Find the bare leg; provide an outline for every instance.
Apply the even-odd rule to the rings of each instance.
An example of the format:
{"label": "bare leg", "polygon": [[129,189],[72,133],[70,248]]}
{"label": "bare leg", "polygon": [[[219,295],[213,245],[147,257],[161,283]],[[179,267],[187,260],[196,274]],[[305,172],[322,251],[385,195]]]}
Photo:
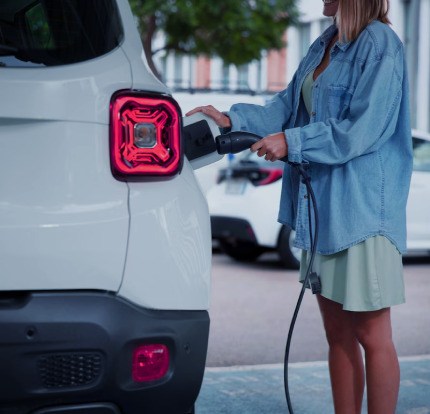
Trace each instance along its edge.
{"label": "bare leg", "polygon": [[343,310],[342,305],[318,295],[318,302],[323,320],[329,347],[329,367],[332,389],[335,412],[337,414],[357,414],[361,413],[361,409],[364,389],[364,369],[360,346],[355,334],[352,313]]}
{"label": "bare leg", "polygon": [[392,339],[392,334],[390,312],[390,307],[382,310],[367,312],[359,312],[353,313],[354,325],[358,340],[365,350],[366,372],[368,407],[368,414],[394,414],[396,408],[398,396],[400,379],[400,371],[397,354]]}

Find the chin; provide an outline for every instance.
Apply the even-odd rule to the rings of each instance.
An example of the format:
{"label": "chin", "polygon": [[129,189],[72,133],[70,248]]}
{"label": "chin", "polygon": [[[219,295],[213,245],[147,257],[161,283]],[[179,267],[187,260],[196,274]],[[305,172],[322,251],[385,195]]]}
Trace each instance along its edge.
{"label": "chin", "polygon": [[334,3],[330,4],[324,5],[323,14],[324,16],[329,17],[333,17],[336,15],[338,7],[338,3]]}

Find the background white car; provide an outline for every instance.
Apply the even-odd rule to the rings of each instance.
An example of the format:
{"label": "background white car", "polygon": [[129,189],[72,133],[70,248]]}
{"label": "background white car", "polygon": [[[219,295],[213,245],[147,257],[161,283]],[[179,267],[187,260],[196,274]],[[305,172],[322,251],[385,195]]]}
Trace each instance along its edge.
{"label": "background white car", "polygon": [[[277,222],[283,162],[269,162],[248,151],[235,156],[230,166],[219,171],[217,184],[210,189],[207,194],[211,217],[212,229],[212,237],[219,242],[221,248],[226,254],[239,261],[250,261],[267,251],[277,251],[283,265],[290,268],[298,268],[301,251],[293,246],[294,231]],[[407,242],[408,254],[430,253],[430,135],[413,130],[414,165],[407,208]]]}

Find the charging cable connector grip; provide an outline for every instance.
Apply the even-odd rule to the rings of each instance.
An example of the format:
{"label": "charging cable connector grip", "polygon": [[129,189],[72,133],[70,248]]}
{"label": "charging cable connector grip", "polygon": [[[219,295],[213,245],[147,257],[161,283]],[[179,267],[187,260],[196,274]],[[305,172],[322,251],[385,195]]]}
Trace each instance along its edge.
{"label": "charging cable connector grip", "polygon": [[235,131],[215,137],[215,141],[218,154],[234,154],[250,148],[253,144],[259,141],[262,137],[258,135],[252,133],[241,131]]}
{"label": "charging cable connector grip", "polygon": [[313,294],[320,294],[322,290],[322,287],[320,278],[317,274],[316,272],[312,272],[309,274],[308,281],[309,286],[311,289]]}

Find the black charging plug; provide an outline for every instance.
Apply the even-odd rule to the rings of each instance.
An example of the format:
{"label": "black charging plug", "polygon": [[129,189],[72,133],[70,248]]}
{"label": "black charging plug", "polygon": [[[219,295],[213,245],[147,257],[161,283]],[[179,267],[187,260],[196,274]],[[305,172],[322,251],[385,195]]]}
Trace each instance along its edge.
{"label": "black charging plug", "polygon": [[[215,140],[217,151],[220,154],[235,154],[243,151],[250,148],[253,144],[259,141],[262,137],[256,134],[248,132],[242,131],[233,131],[216,137]],[[283,158],[280,161],[289,162],[287,156]]]}
{"label": "black charging plug", "polygon": [[252,133],[240,131],[234,131],[219,136],[215,138],[216,147],[219,154],[234,154],[245,150],[251,147],[254,143],[259,141],[261,138],[261,136]]}

